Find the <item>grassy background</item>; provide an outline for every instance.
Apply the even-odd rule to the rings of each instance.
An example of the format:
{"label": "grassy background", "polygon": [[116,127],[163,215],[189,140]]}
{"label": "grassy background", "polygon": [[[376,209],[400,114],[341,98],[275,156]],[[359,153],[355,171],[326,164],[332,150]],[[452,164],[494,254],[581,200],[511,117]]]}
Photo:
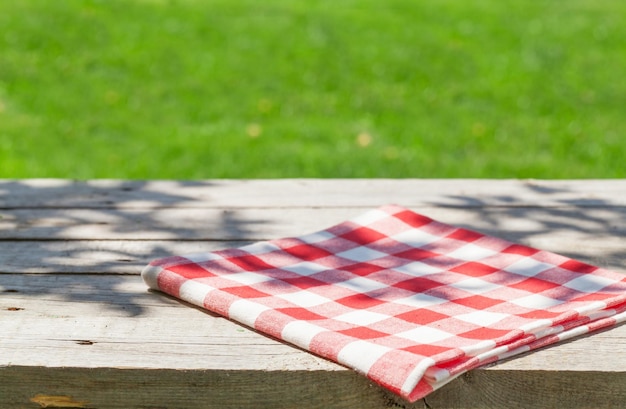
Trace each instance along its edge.
{"label": "grassy background", "polygon": [[283,177],[506,177],[565,178],[626,177],[626,122],[623,115],[626,104],[626,2],[611,0],[475,0],[441,0],[425,2],[410,0],[159,0],[1,0],[0,5],[0,177],[142,178]]}

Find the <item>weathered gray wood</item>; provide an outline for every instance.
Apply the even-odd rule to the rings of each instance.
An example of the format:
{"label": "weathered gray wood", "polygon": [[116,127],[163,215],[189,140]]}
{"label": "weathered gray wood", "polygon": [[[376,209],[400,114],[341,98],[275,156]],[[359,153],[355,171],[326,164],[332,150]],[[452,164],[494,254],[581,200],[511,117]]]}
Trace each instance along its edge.
{"label": "weathered gray wood", "polygon": [[[0,275],[0,292],[4,291],[0,303],[0,356],[4,364],[23,366],[74,367],[109,367],[186,369],[202,369],[274,371],[289,368],[293,370],[337,370],[341,367],[247,329],[233,322],[179,302],[163,295],[149,292],[138,276],[108,276]],[[45,361],[37,351],[45,353]]]}
{"label": "weathered gray wood", "polygon": [[403,179],[299,179],[253,180],[163,181],[131,181],[109,180],[76,181],[43,179],[39,180],[0,180],[0,208],[37,207],[67,208],[100,207],[116,208],[129,207],[206,207],[229,208],[262,207],[324,207],[329,206],[368,207],[390,202],[413,206],[451,206],[460,207],[505,206],[553,206],[572,205],[585,207],[626,205],[626,180],[601,180],[569,181],[446,179],[439,180]]}
{"label": "weathered gray wood", "polygon": [[[253,241],[297,235],[327,227],[360,213],[363,209],[326,207],[313,209],[298,208],[282,209],[260,208],[228,211],[213,209],[160,209],[156,210],[126,209],[121,210],[99,209],[57,209],[5,210],[0,212],[4,216],[0,223],[0,272],[46,272],[73,273],[84,272],[137,273],[150,260],[168,255],[208,251],[247,244]],[[626,248],[622,240],[626,233],[626,207],[592,208],[559,208],[519,207],[461,208],[430,207],[416,209],[424,214],[445,222],[474,229],[513,241],[560,253],[600,266],[626,272]]]}
{"label": "weathered gray wood", "polygon": [[[332,225],[366,211],[360,208],[325,207],[321,208],[275,208],[215,209],[24,209],[0,210],[0,240],[74,240],[81,239],[116,240],[263,240],[312,232]],[[413,207],[415,211],[444,222],[467,227],[498,235],[527,236],[542,234],[554,237],[556,233],[572,236],[581,235],[605,237],[613,237],[626,234],[626,207],[602,207],[581,209],[573,207],[547,208],[537,207],[496,207],[474,208]]]}
{"label": "weathered gray wood", "polygon": [[82,273],[131,274],[138,275],[142,269],[151,260],[176,254],[182,254],[217,250],[233,246],[242,246],[251,242],[172,241],[110,240],[31,241],[0,241],[0,273],[35,273],[78,274]]}
{"label": "weathered gray wood", "polygon": [[[307,396],[307,408],[338,407],[385,407],[394,403],[408,407],[424,407],[422,401],[410,406],[340,366],[274,340],[222,318],[204,312],[163,295],[147,292],[137,276],[37,275],[0,275],[0,398],[0,407],[17,407],[38,395],[71,396],[76,401],[88,401],[94,407],[146,407],[160,402],[161,407],[243,407],[245,402],[263,402],[260,407],[293,407],[299,396]],[[426,398],[429,407],[558,407],[557,402],[567,402],[567,407],[608,407],[626,396],[626,356],[618,354],[626,348],[626,325],[614,329],[541,350],[486,368],[475,370]],[[236,400],[227,399],[236,390]],[[93,384],[115,386],[93,388]]]}
{"label": "weathered gray wood", "polygon": [[25,180],[0,182],[0,409],[45,407],[134,408],[215,408],[241,407],[380,408],[384,407],[431,408],[620,407],[626,396],[626,325],[472,371],[411,406],[350,370],[163,295],[147,291],[137,274],[148,261],[158,257],[244,245],[253,241],[300,234],[321,229],[385,202],[400,204],[440,220],[556,252],[626,273],[626,181],[406,180],[288,180],[176,182]]}
{"label": "weathered gray wood", "polygon": [[[238,324],[159,293],[148,292],[138,276],[45,275],[0,275],[0,359],[18,366],[36,366],[41,362],[41,356],[31,351],[44,349],[50,352],[46,357],[46,366],[91,367],[133,367],[138,368],[252,370],[293,370],[320,369],[334,371],[343,368],[255,332]],[[611,330],[584,337],[500,363],[488,370],[599,371],[626,372],[626,355],[616,355],[616,351],[626,351],[626,325]],[[78,342],[83,340],[94,342],[87,348]],[[211,356],[206,360],[197,359],[203,356]]]}
{"label": "weathered gray wood", "polygon": [[[233,247],[239,247],[250,243],[250,241],[185,241],[143,240],[135,241],[113,240],[33,241],[0,242],[0,273],[79,273],[138,274],[149,261],[174,254],[184,254],[216,250]],[[570,256],[595,265],[621,272],[626,272],[626,262],[623,240],[618,237],[592,240],[588,242],[582,239],[565,235],[557,241],[543,235],[515,240],[523,243]]]}
{"label": "weathered gray wood", "polygon": [[[22,241],[0,242],[0,273],[78,273],[138,274],[149,261],[174,254],[186,254],[242,246],[250,243],[250,241],[217,242],[213,241],[133,241],[113,240],[101,241],[73,240],[71,241]],[[624,256],[623,239],[616,237],[600,239],[594,236],[576,238],[564,235],[558,240],[552,239],[547,234],[520,240],[510,233],[502,236],[530,245],[563,254],[586,262],[619,272],[626,272],[626,260]]]}

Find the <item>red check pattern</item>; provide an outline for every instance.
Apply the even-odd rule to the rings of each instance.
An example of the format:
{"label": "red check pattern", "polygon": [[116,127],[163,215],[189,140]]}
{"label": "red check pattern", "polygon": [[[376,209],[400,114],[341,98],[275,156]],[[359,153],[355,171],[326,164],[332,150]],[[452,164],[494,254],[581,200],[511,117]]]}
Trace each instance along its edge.
{"label": "red check pattern", "polygon": [[237,321],[363,373],[377,383],[414,402],[463,373],[478,366],[626,321],[626,276],[551,253],[438,222],[401,207],[388,205],[324,230],[303,236],[262,242],[239,248],[160,259],[148,265],[141,275],[149,286]]}

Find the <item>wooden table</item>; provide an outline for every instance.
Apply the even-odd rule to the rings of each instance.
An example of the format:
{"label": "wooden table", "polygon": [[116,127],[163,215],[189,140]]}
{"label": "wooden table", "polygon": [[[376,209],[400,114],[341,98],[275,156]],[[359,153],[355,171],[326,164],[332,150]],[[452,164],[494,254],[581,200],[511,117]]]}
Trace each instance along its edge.
{"label": "wooden table", "polygon": [[438,219],[555,252],[626,273],[626,180],[580,181],[464,180],[269,180],[247,181],[214,180],[191,182],[162,181],[144,182],[136,181],[0,180],[0,408],[70,407],[75,408],[380,408],[391,407],[440,408],[535,408],[624,407],[626,403],[626,325],[470,372],[411,406],[349,370],[158,293],[149,292],[139,276],[142,266],[157,257],[237,246],[255,241],[316,231],[381,204],[396,203]]}

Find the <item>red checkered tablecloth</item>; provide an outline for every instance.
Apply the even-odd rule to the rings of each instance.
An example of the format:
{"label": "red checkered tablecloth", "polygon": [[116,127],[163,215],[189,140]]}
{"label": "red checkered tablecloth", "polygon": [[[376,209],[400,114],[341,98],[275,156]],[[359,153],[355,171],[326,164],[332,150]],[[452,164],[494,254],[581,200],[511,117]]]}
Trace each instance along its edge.
{"label": "red checkered tablecloth", "polygon": [[149,286],[229,318],[361,372],[377,383],[414,402],[472,368],[626,321],[626,276],[551,253],[442,223],[395,205],[387,205],[316,233],[256,243],[238,248],[155,260],[144,269],[142,276]]}

